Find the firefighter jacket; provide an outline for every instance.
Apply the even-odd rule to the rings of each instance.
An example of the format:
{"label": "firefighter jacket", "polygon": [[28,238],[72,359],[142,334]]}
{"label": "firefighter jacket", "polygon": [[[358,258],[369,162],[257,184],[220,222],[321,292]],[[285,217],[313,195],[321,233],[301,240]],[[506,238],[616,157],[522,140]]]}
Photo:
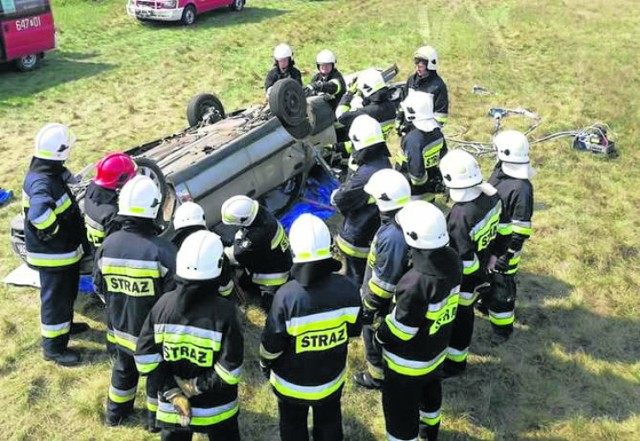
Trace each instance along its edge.
{"label": "firefighter jacket", "polygon": [[411,191],[413,196],[422,196],[429,193],[436,193],[436,191],[442,181],[442,176],[438,167],[440,160],[447,152],[444,136],[438,128],[430,132],[424,132],[414,127],[407,135],[402,138],[401,148],[396,157],[396,169],[405,175],[408,179],[411,185]]}
{"label": "firefighter jacket", "polygon": [[453,322],[457,310],[462,272],[462,268],[458,254],[449,245],[435,250],[424,250],[412,249],[412,268],[400,279],[396,291],[396,303],[394,308],[377,330],[376,338],[383,348],[383,357],[388,368],[398,374],[412,377],[425,376],[433,373],[445,359]]}
{"label": "firefighter jacket", "polygon": [[420,77],[416,72],[407,79],[404,91],[404,96],[407,97],[411,89],[432,94],[434,102],[433,101],[434,118],[442,125],[446,124],[448,117],[448,112],[449,104],[447,87],[445,83],[436,71],[428,71],[428,76]]}
{"label": "firefighter jacket", "polygon": [[388,92],[388,88],[384,88],[374,93],[369,97],[363,99],[363,107],[357,109],[351,110],[351,103],[354,97],[353,93],[348,92],[343,95],[340,101],[336,112],[338,123],[349,129],[354,119],[359,116],[365,114],[370,116],[379,122],[385,135],[393,128],[396,115],[396,108],[394,103],[389,100]]}
{"label": "firefighter jacket", "polygon": [[107,309],[107,319],[112,335],[107,334],[107,339],[129,354],[133,355],[142,325],[150,310],[161,295],[175,288],[174,277],[175,273],[176,253],[175,247],[169,242],[153,235],[154,227],[152,220],[126,217],[122,229],[108,236],[96,253],[94,269],[94,285],[104,295]]}
{"label": "firefighter jacket", "polygon": [[370,249],[361,292],[363,307],[371,311],[385,311],[395,293],[397,283],[409,267],[409,253],[402,229],[396,222],[394,218],[397,210],[389,212],[380,213],[381,225],[375,234]]}
{"label": "firefighter jacket", "polygon": [[499,162],[489,180],[489,181],[497,190],[502,201],[504,214],[510,222],[509,228],[499,228],[498,235],[506,236],[507,246],[507,252],[509,267],[505,274],[516,274],[521,256],[522,248],[525,241],[531,236],[532,230],[531,220],[533,215],[534,207],[534,193],[532,183],[527,179],[520,179],[509,176],[504,173]]}
{"label": "firefighter jacket", "polygon": [[349,256],[363,259],[367,258],[372,238],[380,225],[380,220],[375,200],[364,191],[364,187],[372,175],[377,171],[391,166],[388,156],[388,149],[383,142],[353,153],[354,157],[359,166],[348,178],[335,193],[332,201],[344,217],[342,229],[337,238],[337,244],[341,251]]}
{"label": "firefighter jacket", "polygon": [[22,203],[25,217],[24,228],[27,264],[34,269],[52,271],[64,271],[68,266],[78,263],[84,254],[83,245],[85,233],[81,212],[73,194],[66,183],[73,179],[71,173],[66,169],[61,161],[53,161],[34,158],[31,163],[23,185],[23,198]]}
{"label": "firefighter jacket", "polygon": [[463,277],[460,296],[460,306],[471,306],[475,301],[478,295],[477,288],[488,283],[487,265],[492,254],[501,255],[505,249],[505,241],[503,237],[497,235],[498,228],[509,223],[502,211],[502,202],[497,194],[490,196],[482,193],[476,199],[465,202],[458,202],[454,204],[447,216],[447,223],[450,239],[450,245],[459,253],[463,266]]}
{"label": "firefighter jacket", "polygon": [[346,91],[346,84],[342,74],[337,69],[333,68],[329,75],[325,76],[318,72],[313,77],[310,84],[316,93],[320,93],[325,95],[326,99],[334,111],[335,111],[341,99]]}
{"label": "firefighter jacket", "polygon": [[238,263],[247,269],[252,275],[252,281],[258,285],[269,286],[278,286],[283,284],[287,281],[292,262],[288,239],[284,229],[276,217],[261,205],[256,217],[251,225],[247,227],[241,227],[236,234],[233,245],[234,257]]}
{"label": "firefighter jacket", "polygon": [[84,208],[85,214],[84,218],[87,232],[87,237],[90,244],[95,248],[100,247],[106,236],[120,229],[122,218],[117,217],[118,209],[118,195],[115,190],[107,189],[99,186],[92,181],[87,188],[84,201]]}
{"label": "firefighter jacket", "polygon": [[[228,296],[233,292],[234,284],[232,277],[230,262],[227,257],[223,255],[223,261],[222,272],[218,280],[219,294],[224,297]],[[176,230],[174,236],[171,241],[175,246],[178,251],[183,243],[188,236],[197,231],[206,229],[206,227],[199,225],[193,225]]]}
{"label": "firefighter jacket", "polygon": [[281,287],[276,294],[262,334],[260,356],[271,367],[270,382],[278,396],[287,399],[314,402],[328,398],[341,388],[347,376],[347,357],[348,339],[359,335],[361,330],[359,315],[360,309],[360,299],[356,285],[347,277],[332,273],[340,268],[340,263],[331,258],[319,261],[295,264],[292,270],[293,279]]}
{"label": "firefighter jacket", "polygon": [[276,64],[268,73],[265,80],[265,91],[268,91],[277,81],[288,78],[292,78],[296,81],[302,86],[302,78],[301,73],[293,64],[293,59],[288,67],[283,73]]}
{"label": "firefighter jacket", "polygon": [[201,393],[190,398],[192,414],[190,430],[207,433],[207,428],[226,420],[237,414],[239,409],[237,387],[240,380],[243,361],[243,338],[237,309],[234,303],[213,294],[218,291],[217,279],[199,283],[179,280],[177,289],[162,296],[151,310],[141,330],[135,354],[136,366],[141,374],[148,375],[159,385],[159,402],[156,419],[165,427],[178,427],[178,414],[166,397],[178,388],[176,377],[187,380],[196,378],[196,386]]}

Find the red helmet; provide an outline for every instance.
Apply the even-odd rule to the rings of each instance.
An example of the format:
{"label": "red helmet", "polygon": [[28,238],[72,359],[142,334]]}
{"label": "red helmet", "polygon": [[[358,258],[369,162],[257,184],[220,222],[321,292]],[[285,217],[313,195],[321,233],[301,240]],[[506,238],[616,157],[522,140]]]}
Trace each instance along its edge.
{"label": "red helmet", "polygon": [[96,173],[94,181],[97,185],[105,188],[114,190],[120,188],[136,174],[136,165],[129,155],[122,153],[112,153],[102,158],[96,165]]}

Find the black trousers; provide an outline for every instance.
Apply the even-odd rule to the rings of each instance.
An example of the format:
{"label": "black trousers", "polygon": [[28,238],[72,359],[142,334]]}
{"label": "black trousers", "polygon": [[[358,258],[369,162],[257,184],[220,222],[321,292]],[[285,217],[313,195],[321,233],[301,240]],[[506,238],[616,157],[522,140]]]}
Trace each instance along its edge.
{"label": "black trousers", "polygon": [[[114,418],[124,418],[132,413],[134,404],[135,396],[139,379],[139,374],[135,364],[134,357],[118,347],[116,351],[116,355],[112,371],[111,384],[108,395],[107,404],[107,417]],[[149,410],[154,411],[157,407],[158,388],[152,378],[148,376],[146,385],[147,405]]]}
{"label": "black trousers", "polygon": [[309,409],[311,406],[313,417],[313,441],[343,441],[343,436],[341,406],[340,397],[341,399],[342,388],[328,398],[315,404],[304,404],[278,397],[280,436],[282,441],[309,441],[309,434],[307,424],[307,420]]}
{"label": "black trousers", "polygon": [[425,438],[430,441],[436,440],[438,435],[441,417],[442,393],[441,381],[433,374],[422,377],[412,377],[400,375],[385,368],[385,379],[382,390],[382,400],[387,434],[402,440],[412,440],[417,438],[419,433],[421,438]]}
{"label": "black trousers", "polygon": [[483,302],[487,307],[492,328],[494,332],[507,336],[513,332],[514,314],[516,298],[516,291],[515,274],[506,274],[494,273],[489,293],[486,300],[483,297]]}
{"label": "black trousers", "polygon": [[43,350],[48,354],[55,354],[66,350],[69,340],[69,333],[73,317],[73,305],[78,293],[79,275],[79,264],[74,264],[62,270],[54,271],[40,270],[39,274],[41,287],[40,291],[41,305],[41,329]]}
{"label": "black trousers", "polygon": [[[226,420],[213,426],[208,430],[204,432],[208,437],[210,441],[240,441],[240,436],[238,422],[238,413],[232,417]],[[186,429],[169,429],[163,428],[161,434],[161,441],[191,441],[193,436],[193,431]]]}
{"label": "black trousers", "polygon": [[375,328],[371,325],[364,325],[362,329],[363,342],[364,342],[365,357],[367,364],[368,371],[372,378],[379,380],[384,380],[384,366],[382,354],[382,349],[375,339]]}
{"label": "black trousers", "polygon": [[468,306],[458,305],[457,312],[454,321],[446,360],[445,361],[445,368],[448,370],[461,371],[466,370],[469,348],[472,338],[474,323],[474,309],[473,305]]}

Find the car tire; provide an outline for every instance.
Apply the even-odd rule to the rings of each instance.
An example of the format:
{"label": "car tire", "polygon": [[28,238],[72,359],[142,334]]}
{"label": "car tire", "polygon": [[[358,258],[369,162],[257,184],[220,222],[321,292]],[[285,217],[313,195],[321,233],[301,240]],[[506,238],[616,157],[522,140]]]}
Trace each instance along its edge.
{"label": "car tire", "polygon": [[191,25],[195,22],[196,18],[196,8],[191,4],[187,6],[186,6],[184,10],[180,21],[183,25],[187,26]]}
{"label": "car tire", "polygon": [[238,12],[243,10],[245,6],[246,2],[246,0],[234,0],[232,4],[228,7],[231,9]]}
{"label": "car tire", "polygon": [[209,123],[214,123],[225,118],[225,111],[222,103],[218,97],[213,94],[206,93],[196,95],[190,99],[186,109],[187,119],[190,127],[194,127],[201,123],[205,114],[212,108],[217,112],[215,120]]}
{"label": "car tire", "polygon": [[307,110],[308,120],[311,128],[310,131],[310,135],[318,134],[335,123],[335,114],[332,108],[323,97],[312,97],[307,100],[308,104]]}
{"label": "car tire", "polygon": [[35,70],[39,64],[41,57],[37,54],[32,54],[24,57],[18,58],[15,62],[17,69],[23,72],[27,72]]}
{"label": "car tire", "polygon": [[278,81],[273,85],[269,94],[269,106],[272,113],[279,118],[283,125],[292,126],[297,126],[306,121],[307,115],[307,105],[302,86],[296,81],[290,78],[286,78]]}
{"label": "car tire", "polygon": [[161,195],[161,203],[164,202],[168,189],[168,186],[165,177],[157,163],[155,161],[148,158],[138,157],[133,159],[138,167],[137,174],[147,176],[151,178],[158,187],[160,191]]}

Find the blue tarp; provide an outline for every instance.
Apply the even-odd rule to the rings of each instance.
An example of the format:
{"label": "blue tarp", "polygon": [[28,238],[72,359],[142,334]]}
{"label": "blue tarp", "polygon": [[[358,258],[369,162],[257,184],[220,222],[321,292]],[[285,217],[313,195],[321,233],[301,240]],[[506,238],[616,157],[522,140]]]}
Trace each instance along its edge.
{"label": "blue tarp", "polygon": [[4,188],[0,188],[0,207],[11,201],[13,195],[12,191],[8,191],[3,189]]}

